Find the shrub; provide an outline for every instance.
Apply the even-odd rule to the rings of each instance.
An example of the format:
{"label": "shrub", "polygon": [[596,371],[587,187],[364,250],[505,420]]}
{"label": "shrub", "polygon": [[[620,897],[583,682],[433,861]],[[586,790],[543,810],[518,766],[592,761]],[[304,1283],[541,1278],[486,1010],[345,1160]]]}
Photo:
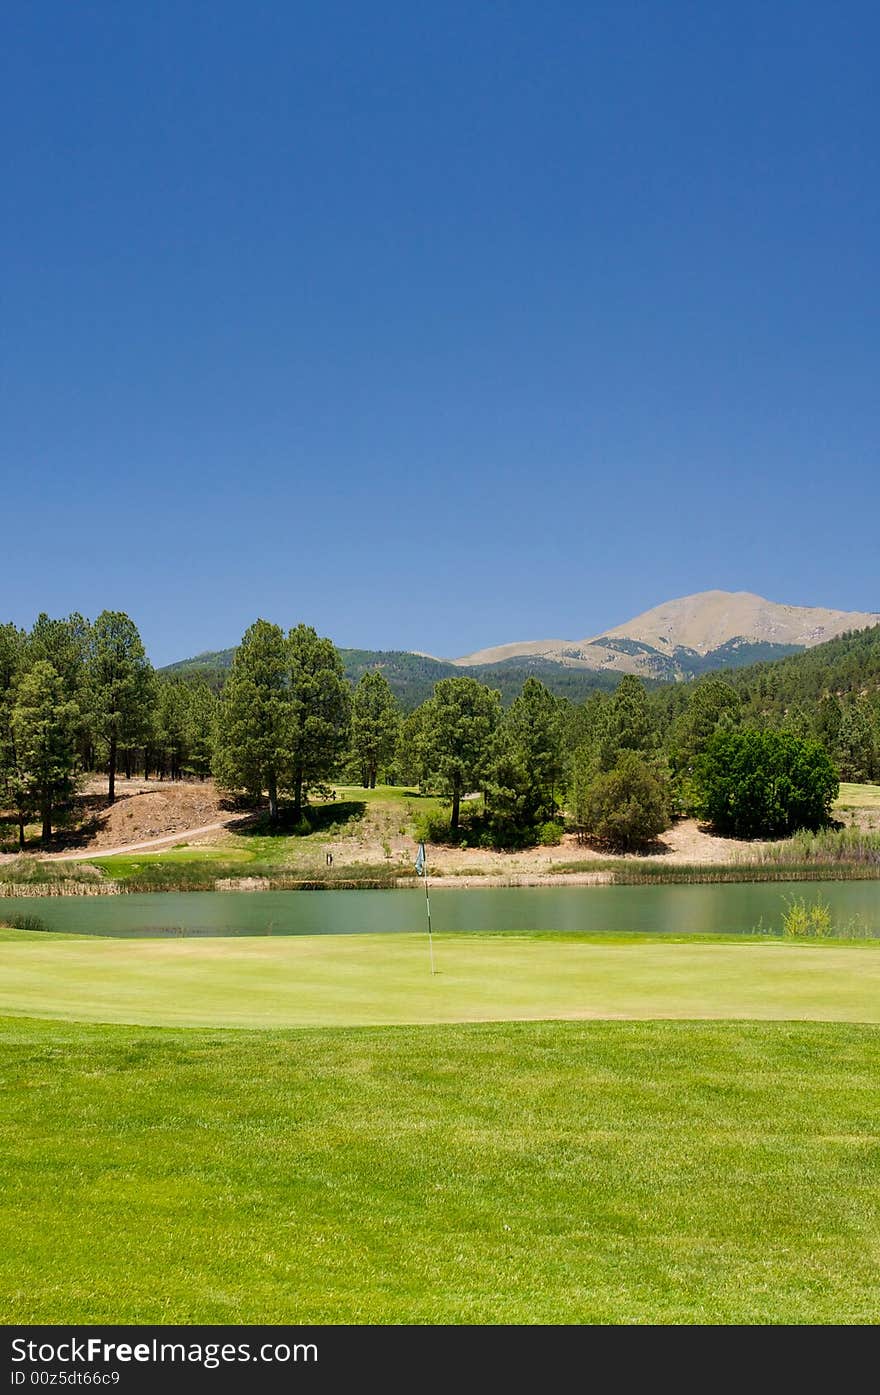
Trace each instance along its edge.
{"label": "shrub", "polygon": [[627,850],[650,844],[667,826],[669,819],[669,782],[660,771],[636,752],[625,752],[611,772],[595,774],[591,780],[578,788],[576,814],[578,824],[592,838],[614,849]]}
{"label": "shrub", "polygon": [[783,931],[786,936],[824,938],[832,933],[832,921],[830,905],[819,901],[809,906],[803,897],[792,897],[786,903],[787,908],[783,915]]}
{"label": "shrub", "polygon": [[557,822],[552,820],[544,823],[538,828],[538,841],[541,846],[556,846],[562,843],[564,832],[563,827]]}

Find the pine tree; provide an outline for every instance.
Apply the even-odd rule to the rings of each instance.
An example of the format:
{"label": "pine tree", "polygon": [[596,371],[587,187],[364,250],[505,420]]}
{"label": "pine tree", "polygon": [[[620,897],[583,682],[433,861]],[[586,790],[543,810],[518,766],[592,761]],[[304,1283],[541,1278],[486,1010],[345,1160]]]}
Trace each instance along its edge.
{"label": "pine tree", "polygon": [[87,665],[87,681],[91,723],[96,736],[106,744],[108,769],[108,800],[114,802],[117,765],[120,750],[139,743],[150,731],[152,715],[152,671],[136,626],[125,613],[104,611],[95,622],[90,635]]}
{"label": "pine tree", "polygon": [[265,788],[268,792],[270,819],[275,823],[279,818],[278,791],[288,783],[293,759],[291,736],[293,717],[287,644],[280,627],[259,618],[246,632],[235,654],[218,712],[214,772],[220,787],[233,790],[243,788],[254,798],[259,798]]}
{"label": "pine tree", "polygon": [[300,624],[289,632],[287,642],[292,720],[290,743],[295,816],[301,815],[304,800],[310,789],[321,785],[335,770],[348,744],[351,703],[351,693],[338,652],[330,639],[319,637],[312,627]]}
{"label": "pine tree", "polygon": [[364,673],[356,685],[352,699],[351,724],[351,743],[353,756],[360,770],[364,788],[375,788],[378,772],[394,758],[400,733],[401,721],[398,707],[390,686],[382,673],[377,670]]}
{"label": "pine tree", "polygon": [[64,681],[49,662],[40,659],[18,682],[11,714],[11,732],[14,752],[12,782],[14,798],[19,815],[20,840],[23,844],[23,828],[26,815],[39,814],[42,826],[41,839],[44,844],[51,840],[54,811],[69,800],[74,791],[75,737],[80,713],[75,702],[65,700]]}
{"label": "pine tree", "polygon": [[440,680],[435,686],[433,697],[423,705],[423,750],[426,763],[452,801],[451,830],[459,829],[461,796],[470,789],[480,788],[487,774],[492,754],[492,738],[501,717],[500,695],[468,675]]}

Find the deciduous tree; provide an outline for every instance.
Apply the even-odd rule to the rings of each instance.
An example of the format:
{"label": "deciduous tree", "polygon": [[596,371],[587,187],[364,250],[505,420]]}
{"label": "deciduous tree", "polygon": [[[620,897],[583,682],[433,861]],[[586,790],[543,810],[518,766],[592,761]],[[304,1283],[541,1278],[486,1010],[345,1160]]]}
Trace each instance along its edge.
{"label": "deciduous tree", "polygon": [[696,765],[695,774],[700,812],[718,831],[745,838],[784,836],[800,828],[816,829],[829,821],[831,806],[838,793],[838,776],[824,747],[814,740],[800,740],[790,732],[745,730],[716,733]]}

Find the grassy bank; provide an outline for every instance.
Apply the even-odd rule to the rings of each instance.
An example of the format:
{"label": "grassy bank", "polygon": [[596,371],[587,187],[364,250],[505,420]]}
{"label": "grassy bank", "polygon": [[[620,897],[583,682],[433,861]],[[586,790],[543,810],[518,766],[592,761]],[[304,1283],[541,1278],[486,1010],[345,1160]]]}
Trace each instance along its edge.
{"label": "grassy bank", "polygon": [[661,861],[608,859],[578,859],[574,858],[554,865],[549,875],[560,876],[572,874],[606,872],[612,884],[625,886],[656,884],[660,885],[768,882],[871,880],[880,878],[880,864],[835,861],[824,863],[814,861],[790,862],[759,861],[735,863],[679,863],[665,864]]}
{"label": "grassy bank", "polygon": [[0,1309],[8,1322],[703,1323],[873,1323],[880,1319],[880,1206],[876,1185],[876,1141],[880,1127],[880,1029],[815,1023],[546,1023],[306,1032],[165,1031],[14,1020],[0,1023],[0,1072],[4,1081],[4,1144],[0,1158]]}

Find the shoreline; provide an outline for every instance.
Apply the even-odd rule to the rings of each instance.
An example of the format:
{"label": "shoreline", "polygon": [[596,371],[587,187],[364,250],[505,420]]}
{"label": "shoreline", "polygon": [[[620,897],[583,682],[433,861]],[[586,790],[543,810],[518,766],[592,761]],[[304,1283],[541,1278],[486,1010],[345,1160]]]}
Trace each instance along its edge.
{"label": "shoreline", "polygon": [[[722,864],[671,864],[664,867],[629,865],[575,871],[469,874],[450,873],[429,877],[430,890],[533,889],[560,887],[637,886],[880,881],[880,866],[833,864],[822,866],[726,863]],[[200,893],[233,894],[286,891],[409,891],[420,889],[423,883],[414,876],[336,878],[244,875],[240,877],[207,878],[201,885],[191,881],[154,885],[122,880],[22,882],[0,881],[0,906],[4,900]]]}

